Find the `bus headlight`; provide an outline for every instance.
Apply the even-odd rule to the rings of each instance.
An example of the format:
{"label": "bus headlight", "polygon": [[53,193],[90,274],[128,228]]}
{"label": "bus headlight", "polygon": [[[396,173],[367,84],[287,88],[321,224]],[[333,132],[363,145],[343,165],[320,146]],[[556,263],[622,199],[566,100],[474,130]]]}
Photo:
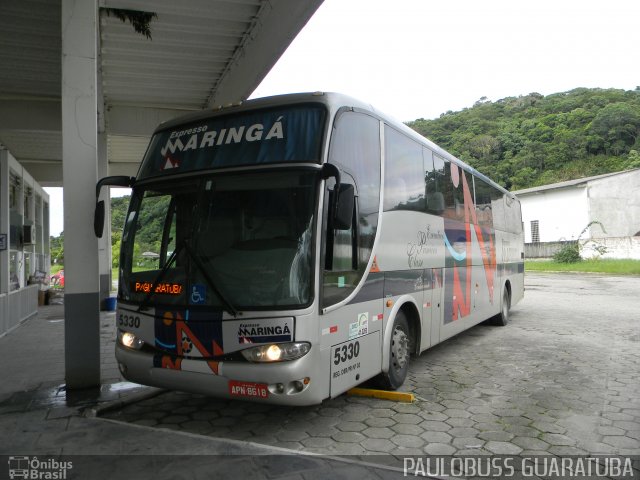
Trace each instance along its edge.
{"label": "bus headlight", "polygon": [[122,331],[118,331],[118,339],[121,344],[126,347],[133,349],[139,350],[144,346],[144,341],[132,333]]}
{"label": "bus headlight", "polygon": [[253,362],[273,362],[294,360],[300,358],[308,353],[312,346],[306,342],[296,342],[294,343],[288,343],[265,345],[246,349],[241,352],[246,360]]}

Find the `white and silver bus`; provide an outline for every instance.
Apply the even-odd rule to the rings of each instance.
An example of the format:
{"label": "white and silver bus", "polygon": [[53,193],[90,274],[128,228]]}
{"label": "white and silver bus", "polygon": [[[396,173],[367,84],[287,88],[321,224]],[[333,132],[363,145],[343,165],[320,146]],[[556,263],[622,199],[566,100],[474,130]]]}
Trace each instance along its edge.
{"label": "white and silver bus", "polygon": [[[377,383],[392,390],[401,387],[407,374],[410,357],[486,319],[502,325],[508,323],[510,307],[523,297],[523,240],[520,204],[512,194],[399,122],[394,121],[366,104],[334,92],[268,97],[213,111],[204,111],[160,125],[154,133],[136,177],[107,177],[98,183],[97,191],[103,185],[131,185],[132,197],[123,232],[119,277],[116,356],[123,377],[138,383],[223,397],[293,405],[318,404],[376,376]],[[101,236],[104,204],[97,204],[95,232]]]}

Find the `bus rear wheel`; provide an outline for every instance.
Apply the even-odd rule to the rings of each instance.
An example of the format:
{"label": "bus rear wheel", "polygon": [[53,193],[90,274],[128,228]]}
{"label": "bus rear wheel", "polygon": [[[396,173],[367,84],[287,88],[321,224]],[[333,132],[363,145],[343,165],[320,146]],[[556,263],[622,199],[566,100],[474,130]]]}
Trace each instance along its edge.
{"label": "bus rear wheel", "polygon": [[396,315],[392,329],[389,356],[389,368],[388,372],[380,374],[377,380],[380,387],[385,389],[394,390],[398,389],[404,382],[407,375],[410,357],[410,332],[407,318],[403,312],[399,311]]}
{"label": "bus rear wheel", "polygon": [[511,297],[509,289],[506,284],[503,289],[500,313],[495,316],[491,319],[491,324],[498,326],[505,326],[509,323],[510,317],[510,311]]}

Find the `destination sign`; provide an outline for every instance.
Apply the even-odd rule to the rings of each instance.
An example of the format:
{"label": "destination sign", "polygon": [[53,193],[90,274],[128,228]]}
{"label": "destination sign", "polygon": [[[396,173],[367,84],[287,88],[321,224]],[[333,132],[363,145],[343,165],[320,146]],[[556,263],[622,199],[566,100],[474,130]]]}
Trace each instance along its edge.
{"label": "destination sign", "polygon": [[152,138],[139,173],[139,179],[211,169],[274,163],[320,163],[321,150],[326,111],[323,106],[316,104],[301,104],[260,110],[217,115],[156,133]]}
{"label": "destination sign", "polygon": [[135,293],[148,293],[152,292],[158,294],[175,295],[179,295],[183,293],[183,285],[176,283],[159,283],[154,285],[152,282],[132,282],[132,286]]}

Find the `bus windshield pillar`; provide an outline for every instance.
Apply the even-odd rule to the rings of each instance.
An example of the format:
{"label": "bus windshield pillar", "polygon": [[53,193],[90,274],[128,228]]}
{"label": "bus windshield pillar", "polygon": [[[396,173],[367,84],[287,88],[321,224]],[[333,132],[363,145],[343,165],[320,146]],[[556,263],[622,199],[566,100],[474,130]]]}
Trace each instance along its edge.
{"label": "bus windshield pillar", "polygon": [[[101,305],[110,294],[112,282],[111,234],[111,210],[109,207],[110,195],[109,188],[101,188],[100,200],[104,201],[106,206],[104,220],[104,232],[102,236],[98,241],[99,252],[100,294],[100,301]],[[97,135],[98,177],[101,178],[106,177],[108,173],[107,142],[106,133],[102,132]]]}

